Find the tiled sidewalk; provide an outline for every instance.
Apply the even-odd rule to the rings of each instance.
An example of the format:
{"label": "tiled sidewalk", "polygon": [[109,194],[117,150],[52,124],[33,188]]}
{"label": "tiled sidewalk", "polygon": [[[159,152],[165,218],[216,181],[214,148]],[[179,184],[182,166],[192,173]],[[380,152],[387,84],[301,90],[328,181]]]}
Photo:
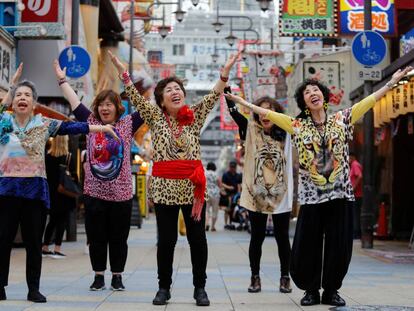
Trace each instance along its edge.
{"label": "tiled sidewalk", "polygon": [[[59,260],[44,258],[40,290],[47,296],[48,304],[34,304],[25,300],[27,292],[25,281],[25,249],[13,249],[10,281],[7,290],[8,301],[0,302],[0,311],[35,310],[75,310],[79,311],[100,310],[118,310],[122,311],[137,310],[198,310],[192,297],[193,290],[189,249],[185,237],[180,237],[176,248],[174,278],[170,303],[166,306],[153,306],[151,302],[157,289],[156,266],[156,234],[154,218],[145,221],[142,229],[131,228],[129,243],[129,253],[124,280],[126,292],[114,292],[107,290],[100,292],[90,292],[88,288],[93,278],[88,255],[83,254],[85,239],[84,233],[79,233],[78,242],[64,243],[63,250],[68,255],[67,259]],[[303,308],[298,304],[304,292],[295,288],[291,294],[282,294],[277,291],[279,276],[279,268],[276,244],[273,238],[267,238],[263,247],[262,266],[262,293],[252,294],[247,293],[250,275],[248,260],[248,250],[249,236],[246,232],[220,231],[208,233],[209,253],[207,289],[211,302],[210,310],[324,310],[330,307],[321,305]],[[340,293],[347,302],[348,306],[373,305],[408,306],[414,308],[414,265],[391,263],[367,256],[356,241],[351,266]],[[107,288],[110,284],[110,273],[106,274]]]}

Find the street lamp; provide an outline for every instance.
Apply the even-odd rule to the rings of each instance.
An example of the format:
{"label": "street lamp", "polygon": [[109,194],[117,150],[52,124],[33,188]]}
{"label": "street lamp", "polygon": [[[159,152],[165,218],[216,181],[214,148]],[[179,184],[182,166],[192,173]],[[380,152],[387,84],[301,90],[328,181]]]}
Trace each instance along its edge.
{"label": "street lamp", "polygon": [[192,2],[193,6],[197,6],[199,4],[199,0],[192,0]]}
{"label": "street lamp", "polygon": [[216,63],[218,61],[219,57],[219,56],[216,52],[213,54],[211,54],[212,59],[213,63]]}
{"label": "street lamp", "polygon": [[273,0],[255,0],[260,3],[259,4],[260,7],[263,12],[267,11],[269,9],[270,3]]}
{"label": "street lamp", "polygon": [[174,12],[173,12],[174,14],[175,12],[176,20],[181,23],[183,21],[185,13],[187,12],[185,11],[184,11],[180,8],[179,8]]}
{"label": "street lamp", "polygon": [[231,47],[232,47],[237,39],[238,38],[234,36],[232,32],[233,30],[232,23],[232,19],[230,19],[230,32],[229,36],[225,37],[225,39],[230,46]]}
{"label": "street lamp", "polygon": [[166,26],[165,23],[165,7],[163,7],[163,14],[162,21],[163,21],[162,25],[158,27],[158,31],[160,35],[163,39],[168,35],[168,31],[170,30],[170,27]]}

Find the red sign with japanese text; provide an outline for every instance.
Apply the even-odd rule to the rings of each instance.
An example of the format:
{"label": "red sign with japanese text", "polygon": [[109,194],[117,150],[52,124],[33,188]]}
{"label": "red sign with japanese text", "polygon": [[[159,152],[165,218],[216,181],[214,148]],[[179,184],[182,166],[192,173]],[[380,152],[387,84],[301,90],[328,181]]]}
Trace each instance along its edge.
{"label": "red sign with japanese text", "polygon": [[59,4],[59,0],[23,0],[22,2],[25,7],[21,14],[21,22],[25,23],[27,22],[50,23],[58,23]]}

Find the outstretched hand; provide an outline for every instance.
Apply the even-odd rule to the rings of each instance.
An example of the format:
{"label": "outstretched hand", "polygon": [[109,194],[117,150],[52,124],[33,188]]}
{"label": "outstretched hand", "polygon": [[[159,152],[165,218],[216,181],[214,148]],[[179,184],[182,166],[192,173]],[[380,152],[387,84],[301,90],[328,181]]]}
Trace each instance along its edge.
{"label": "outstretched hand", "polygon": [[233,66],[235,64],[241,53],[241,52],[236,53],[238,54],[231,54],[223,68],[225,71],[229,72]]}
{"label": "outstretched hand", "polygon": [[105,132],[111,136],[117,141],[118,141],[119,143],[120,139],[114,130],[114,127],[111,125],[108,124],[103,126]]}
{"label": "outstretched hand", "polygon": [[17,85],[19,81],[22,74],[23,67],[23,63],[21,62],[18,67],[16,71],[11,80],[11,85],[15,86],[16,85]]}
{"label": "outstretched hand", "polygon": [[242,105],[247,106],[249,105],[245,105],[250,103],[247,103],[244,99],[237,95],[230,93],[225,93],[224,96],[229,99],[236,103],[242,104]]}
{"label": "outstretched hand", "polygon": [[124,73],[126,71],[126,67],[124,65],[119,59],[118,57],[114,55],[111,51],[108,50],[108,53],[112,62],[116,68],[118,72],[120,75]]}
{"label": "outstretched hand", "polygon": [[62,70],[58,61],[58,60],[55,59],[53,63],[54,68],[56,76],[58,80],[65,79],[66,77],[66,67],[62,68],[64,69]]}
{"label": "outstretched hand", "polygon": [[393,83],[394,84],[399,82],[409,71],[413,70],[413,68],[412,66],[408,66],[403,69],[404,70],[399,69],[394,73],[391,79],[391,80]]}

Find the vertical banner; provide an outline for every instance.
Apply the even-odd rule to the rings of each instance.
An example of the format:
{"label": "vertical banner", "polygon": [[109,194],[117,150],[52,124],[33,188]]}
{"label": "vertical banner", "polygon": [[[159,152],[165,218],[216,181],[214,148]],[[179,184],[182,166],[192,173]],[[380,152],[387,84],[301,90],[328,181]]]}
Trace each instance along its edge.
{"label": "vertical banner", "polygon": [[386,123],[390,122],[391,119],[388,114],[387,107],[387,100],[386,96],[383,96],[380,101],[381,110],[380,108],[381,115],[380,113],[381,122],[382,124],[386,124]]}
{"label": "vertical banner", "polygon": [[141,174],[137,174],[136,177],[136,193],[139,204],[140,214],[141,212],[142,217],[147,217],[148,213],[147,208],[147,199],[146,192],[147,194],[146,187],[146,175]]}
{"label": "vertical banner", "polygon": [[[364,30],[364,0],[340,0],[340,33],[343,35],[352,35]],[[384,35],[395,35],[395,31],[396,27],[395,22],[395,15],[394,0],[377,0],[372,2],[372,30],[376,31]]]}
{"label": "vertical banner", "polygon": [[411,79],[408,84],[409,88],[408,89],[408,112],[414,112],[414,79]]}
{"label": "vertical banner", "polygon": [[390,119],[393,119],[397,117],[396,107],[394,105],[394,90],[391,90],[386,93],[386,99],[387,103],[386,107],[387,111],[387,114]]}
{"label": "vertical banner", "polygon": [[332,37],[337,36],[337,0],[280,0],[279,17],[279,30],[280,36],[299,36],[310,37],[315,36]]}

